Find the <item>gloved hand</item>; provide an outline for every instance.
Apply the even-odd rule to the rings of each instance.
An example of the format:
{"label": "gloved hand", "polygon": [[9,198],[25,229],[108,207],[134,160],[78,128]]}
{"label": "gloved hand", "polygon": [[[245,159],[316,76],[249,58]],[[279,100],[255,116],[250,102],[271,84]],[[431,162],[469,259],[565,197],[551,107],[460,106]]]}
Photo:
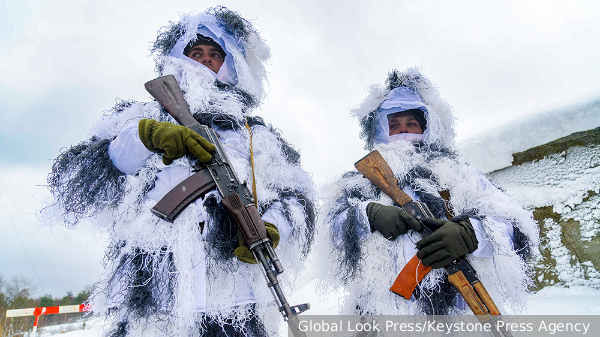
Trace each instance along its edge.
{"label": "gloved hand", "polygon": [[423,229],[422,224],[407,212],[400,208],[393,206],[386,206],[372,202],[367,205],[367,213],[371,229],[373,231],[377,230],[386,238],[392,241],[396,239],[399,235],[403,235],[407,233],[408,229],[412,229],[419,232]]}
{"label": "gloved hand", "polygon": [[[242,235],[238,230],[238,247],[234,251],[234,255],[242,262],[250,264],[257,264],[258,262],[250,250],[245,244]],[[265,226],[267,231],[267,236],[271,241],[271,245],[274,250],[277,247],[280,240],[280,235],[278,230],[276,226],[270,223],[265,222]]]}
{"label": "gloved hand", "polygon": [[183,157],[189,152],[202,162],[206,163],[210,161],[215,150],[215,146],[195,132],[186,127],[167,122],[160,122],[150,119],[142,119],[139,123],[138,128],[140,139],[147,149],[153,152],[158,151],[164,151],[163,158],[164,165],[170,165],[174,160]]}
{"label": "gloved hand", "polygon": [[468,253],[475,251],[478,246],[478,241],[476,237],[475,232],[468,218],[456,222],[433,219],[426,219],[422,222],[431,222],[441,227],[428,236],[419,241],[416,245],[418,250],[417,257],[422,260],[423,264],[428,265],[435,269],[444,267],[449,265],[455,260]]}

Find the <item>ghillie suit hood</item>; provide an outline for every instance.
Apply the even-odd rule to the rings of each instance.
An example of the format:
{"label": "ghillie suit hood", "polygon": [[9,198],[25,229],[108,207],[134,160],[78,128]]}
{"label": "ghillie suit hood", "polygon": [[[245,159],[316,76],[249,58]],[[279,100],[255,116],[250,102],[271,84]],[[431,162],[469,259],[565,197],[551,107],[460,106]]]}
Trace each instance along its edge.
{"label": "ghillie suit hood", "polygon": [[[63,151],[56,160],[48,180],[52,195],[40,213],[42,222],[72,227],[86,224],[111,238],[104,260],[105,272],[91,297],[94,313],[102,315],[108,313],[118,323],[106,332],[111,336],[192,335],[210,335],[213,328],[229,324],[244,332],[253,320],[260,319],[267,331],[276,331],[282,319],[273,304],[273,299],[258,266],[243,264],[232,255],[238,241],[237,229],[220,202],[220,196],[214,191],[207,194],[200,207],[195,202],[187,207],[173,224],[160,220],[149,211],[156,202],[156,191],[168,179],[188,176],[195,159],[184,157],[165,167],[159,153],[152,153],[136,162],[132,159],[128,168],[116,168],[111,155],[114,145],[125,135],[135,135],[140,118],[177,123],[158,102],[119,101],[92,129],[88,140]],[[247,122],[252,132],[258,209],[262,216],[274,210],[291,225],[288,239],[276,248],[286,271],[279,280],[288,291],[304,267],[302,263],[310,251],[313,240],[316,214],[314,185],[300,164],[300,154],[273,128],[251,112],[263,99],[266,74],[263,65],[270,52],[252,26],[235,12],[219,7],[202,14],[186,15],[162,31],[154,47],[159,75],[172,74],[177,78],[193,116],[201,123],[213,127],[218,133],[231,164],[242,181],[252,182],[249,155],[249,133],[245,126]],[[216,74],[204,66],[177,53],[200,33],[223,43],[227,64],[225,73]],[[199,308],[195,297],[201,283],[207,291],[205,304]],[[251,304],[239,301],[240,288],[253,296]],[[199,232],[199,219],[202,214],[204,221],[203,230]],[[210,326],[198,325],[199,319],[210,322]],[[135,150],[133,146],[123,146],[122,151]],[[206,269],[206,274],[196,272],[200,266]],[[237,284],[241,277],[248,285]]]}
{"label": "ghillie suit hood", "polygon": [[[174,75],[183,91],[186,100],[194,117],[202,124],[227,130],[244,130],[246,122],[251,126],[265,124],[261,118],[252,116],[252,110],[258,106],[264,94],[266,75],[263,63],[269,56],[269,49],[260,38],[251,24],[234,12],[222,7],[218,7],[201,14],[184,14],[179,22],[171,24],[161,30],[153,48],[157,63],[158,76]],[[61,211],[57,214],[47,209],[43,221],[53,223],[65,223],[71,226],[77,225],[81,219],[90,218],[107,209],[115,208],[124,198],[125,174],[116,169],[109,158],[108,147],[120,132],[137,123],[142,117],[178,124],[157,101],[146,103],[123,100],[118,100],[116,105],[101,118],[90,131],[90,139],[65,150],[55,161],[52,174],[48,177],[49,187],[54,197],[52,204],[60,206]],[[197,37],[198,31],[213,37],[217,41],[222,41],[230,61],[229,66],[235,68],[237,81],[228,83],[215,78],[216,74],[206,67],[182,54],[183,47]],[[299,153],[279,137],[283,141],[286,156],[299,162]],[[147,191],[153,187],[153,182],[143,188]]]}
{"label": "ghillie suit hood", "polygon": [[[226,54],[223,64],[217,75],[210,71],[208,72],[219,82],[229,85],[250,95],[257,102],[261,102],[265,95],[267,75],[264,64],[270,57],[270,49],[264,42],[257,31],[250,22],[242,18],[239,14],[224,7],[215,7],[202,14],[186,14],[182,16],[180,21],[163,28],[153,46],[152,50],[155,56],[159,75],[165,75],[170,73],[170,65],[176,58],[197,66],[201,64],[182,54],[186,46],[197,39],[199,34],[211,38],[223,48]],[[178,81],[182,79],[175,74]]]}
{"label": "ghillie suit hood", "polygon": [[[532,218],[531,212],[525,210],[513,199],[491,184],[480,171],[459,161],[454,145],[453,117],[451,107],[441,99],[434,85],[414,68],[404,72],[392,71],[387,81],[387,87],[371,86],[368,98],[351,113],[359,119],[362,127],[361,136],[367,143],[367,148],[379,151],[394,173],[401,188],[415,199],[425,202],[437,218],[446,219],[446,203],[440,195],[440,191],[448,191],[450,195],[449,206],[455,218],[467,217],[472,219],[480,243],[479,250],[466,256],[477,271],[481,280],[502,311],[509,305],[514,313],[523,310],[531,280],[528,275],[527,259],[536,254],[539,242],[537,225]],[[320,238],[315,256],[328,257],[319,261],[332,261],[320,264],[319,289],[324,294],[344,288],[346,295],[343,302],[341,314],[369,314],[382,315],[405,314],[456,314],[465,312],[465,307],[455,303],[457,292],[448,282],[443,269],[433,270],[419,285],[420,298],[408,301],[388,291],[398,274],[416,251],[415,243],[421,239],[421,234],[411,231],[391,242],[377,232],[371,233],[365,206],[372,202],[393,206],[394,201],[356,171],[350,171],[322,189],[323,206],[318,225],[326,231]],[[417,98],[421,98],[427,121],[427,128],[422,139],[388,141],[378,133],[378,114],[388,99],[393,98],[393,90],[405,84],[412,103],[419,105]],[[416,108],[408,103],[407,109]]]}
{"label": "ghillie suit hood", "polygon": [[[356,108],[351,110],[351,115],[359,120],[361,128],[360,138],[366,142],[365,149],[372,150],[376,144],[384,144],[390,141],[385,133],[387,122],[384,118],[385,114],[413,109],[418,109],[422,110],[427,121],[427,127],[424,132],[423,137],[424,143],[436,146],[443,146],[453,150],[455,146],[455,119],[453,115],[451,106],[441,98],[436,86],[415,67],[402,72],[394,70],[389,73],[385,86],[377,84],[373,85],[368,88],[369,93],[366,99]],[[392,103],[390,106],[384,106],[385,103]]]}

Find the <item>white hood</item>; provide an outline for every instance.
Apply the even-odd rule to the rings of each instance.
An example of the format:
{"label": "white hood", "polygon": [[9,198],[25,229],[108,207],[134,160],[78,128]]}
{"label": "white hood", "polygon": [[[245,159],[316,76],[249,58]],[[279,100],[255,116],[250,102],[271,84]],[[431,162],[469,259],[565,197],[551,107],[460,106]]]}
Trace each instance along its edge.
{"label": "white hood", "polygon": [[[207,14],[201,14],[190,18],[190,27],[198,26],[195,35],[192,27],[187,34],[181,37],[170,51],[169,55],[190,62],[196,66],[205,66],[200,63],[184,55],[184,49],[189,43],[196,40],[198,34],[209,37],[222,47],[226,54],[224,62],[219,71],[215,76],[215,79],[233,86],[238,85],[237,73],[235,68],[235,64],[232,54],[243,52],[244,46],[239,40],[231,39],[231,36],[226,34],[223,29],[216,24],[216,20],[214,16]],[[229,41],[226,44],[227,37]],[[192,35],[191,37],[187,35]]]}
{"label": "white hood", "polygon": [[402,134],[390,135],[388,117],[391,114],[405,111],[413,109],[419,109],[426,113],[427,109],[420,95],[414,90],[407,87],[399,87],[392,90],[389,95],[389,98],[382,103],[375,116],[376,120],[376,132],[374,140],[376,144],[385,144],[401,140],[408,141],[424,139],[425,135],[417,134]]}
{"label": "white hood", "polygon": [[[372,151],[374,144],[385,144],[400,139],[411,138],[408,140],[421,139],[428,144],[436,143],[451,148],[455,148],[455,118],[450,105],[440,97],[437,87],[416,68],[410,68],[402,72],[395,70],[389,73],[385,87],[378,84],[370,86],[367,98],[356,108],[351,110],[351,114],[359,120],[362,129],[361,138],[366,141],[366,148]],[[412,109],[420,109],[424,111],[427,126],[423,135],[399,135],[389,136],[389,128],[387,120],[387,114],[404,111]]]}
{"label": "white hood", "polygon": [[168,58],[177,58],[199,67],[205,66],[183,55],[184,48],[191,42],[197,40],[197,33],[211,38],[222,47],[226,54],[223,64],[217,74],[211,74],[215,79],[247,92],[259,103],[264,97],[266,91],[267,73],[263,65],[270,57],[270,49],[259,36],[252,24],[239,16],[239,14],[222,7],[218,7],[201,14],[193,13],[182,15],[180,21],[164,28],[155,42],[153,50],[157,55],[158,68],[162,75],[162,67],[165,63],[169,63]]}

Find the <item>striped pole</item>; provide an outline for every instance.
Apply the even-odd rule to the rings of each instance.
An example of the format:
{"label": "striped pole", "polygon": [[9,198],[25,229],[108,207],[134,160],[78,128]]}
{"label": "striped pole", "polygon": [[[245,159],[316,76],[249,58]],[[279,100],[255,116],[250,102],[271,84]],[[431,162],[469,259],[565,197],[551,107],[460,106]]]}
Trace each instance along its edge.
{"label": "striped pole", "polygon": [[32,332],[31,337],[35,337],[36,336],[38,321],[40,315],[45,315],[67,313],[72,313],[92,311],[89,305],[82,304],[80,305],[61,306],[28,308],[22,309],[17,309],[7,310],[6,315],[7,318],[12,317],[36,316]]}

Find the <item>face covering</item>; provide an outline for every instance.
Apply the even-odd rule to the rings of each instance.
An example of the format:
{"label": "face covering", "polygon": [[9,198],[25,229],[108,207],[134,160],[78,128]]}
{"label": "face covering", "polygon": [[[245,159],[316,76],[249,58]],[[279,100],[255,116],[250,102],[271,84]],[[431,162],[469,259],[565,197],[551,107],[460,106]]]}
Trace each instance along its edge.
{"label": "face covering", "polygon": [[401,140],[403,141],[424,140],[424,134],[400,134],[389,136],[389,126],[388,115],[399,112],[415,109],[421,109],[427,118],[427,108],[419,93],[412,89],[400,86],[391,91],[388,98],[382,104],[377,112],[376,117],[377,131],[374,139],[375,143],[381,144],[385,144]]}
{"label": "face covering", "polygon": [[[211,71],[216,79],[222,82],[235,86],[238,82],[232,51],[234,50],[240,54],[243,54],[244,49],[242,44],[230,38],[228,40],[229,44],[225,43],[225,39],[229,36],[224,32],[222,28],[211,22],[214,20],[210,14],[202,14],[198,26],[196,33],[210,38],[222,47],[226,54],[223,65],[222,65],[217,74],[215,74]],[[169,55],[173,57],[185,60],[194,64],[195,65],[205,67],[200,63],[195,61],[183,54],[184,49],[190,42],[189,38],[185,34],[177,42],[170,52]]]}
{"label": "face covering", "polygon": [[402,134],[398,134],[390,136],[388,136],[388,143],[392,143],[398,141],[406,141],[411,142],[417,140],[423,140],[425,135],[421,134],[404,133]]}

